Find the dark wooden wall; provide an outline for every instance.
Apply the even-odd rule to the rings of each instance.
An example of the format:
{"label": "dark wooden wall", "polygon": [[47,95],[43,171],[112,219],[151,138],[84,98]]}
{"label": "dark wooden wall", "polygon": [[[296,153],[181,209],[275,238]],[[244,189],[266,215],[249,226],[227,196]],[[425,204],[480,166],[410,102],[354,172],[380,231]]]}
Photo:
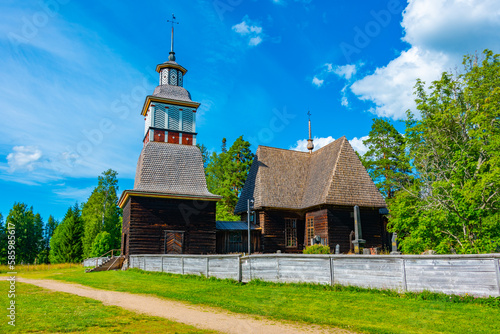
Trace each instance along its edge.
{"label": "dark wooden wall", "polygon": [[[332,251],[334,251],[337,244],[340,244],[340,253],[348,253],[350,249],[349,235],[354,229],[353,207],[329,207],[328,210],[329,234],[329,245]],[[382,219],[377,208],[360,208],[361,223],[362,229],[362,238],[366,241],[365,248],[374,247],[382,247]]]}
{"label": "dark wooden wall", "polygon": [[[331,206],[324,206],[315,208],[308,212],[297,210],[264,210],[257,213],[258,223],[262,229],[261,242],[263,253],[273,253],[279,250],[282,252],[301,252],[306,244],[305,223],[307,217],[314,217],[315,235],[319,235],[322,238],[327,238],[331,251],[334,252],[337,244],[340,244],[340,253],[348,253],[350,249],[349,235],[354,229],[353,207]],[[365,247],[383,247],[383,224],[382,217],[379,213],[378,208],[360,208],[362,231],[362,236],[366,241]],[[285,218],[297,218],[297,230],[298,248],[293,248],[285,247]]]}
{"label": "dark wooden wall", "polygon": [[[330,239],[328,231],[328,210],[326,209],[319,210],[306,213],[306,223],[308,218],[314,218],[314,235],[318,235],[322,238],[329,240]],[[304,230],[304,246],[310,245],[310,240],[306,240],[307,236]]]}
{"label": "dark wooden wall", "polygon": [[[304,214],[297,211],[273,210],[263,211],[264,215],[259,215],[259,222],[260,226],[263,230],[261,244],[263,253],[274,253],[278,250],[285,252],[301,252],[303,248],[304,235],[305,225]],[[285,218],[297,218],[297,247],[285,247]]]}
{"label": "dark wooden wall", "polygon": [[[216,245],[217,254],[245,253],[248,253],[248,231],[233,231],[223,230],[221,231],[217,230]],[[261,236],[260,231],[256,230],[251,230],[251,253],[261,252],[261,248],[260,243]],[[230,232],[240,233],[242,242],[238,243],[230,243]]]}
{"label": "dark wooden wall", "polygon": [[[165,230],[184,231],[183,254],[211,254],[216,252],[216,237],[215,210],[216,201],[203,201],[139,197],[132,196],[124,208],[124,222],[122,235],[128,232],[128,255],[145,254],[164,254],[165,238]],[[125,219],[125,212],[129,212],[129,218]]]}
{"label": "dark wooden wall", "polygon": [[130,216],[130,199],[126,204],[123,209],[122,216],[122,235],[121,250],[121,254],[126,255],[128,255],[129,245],[129,238]]}

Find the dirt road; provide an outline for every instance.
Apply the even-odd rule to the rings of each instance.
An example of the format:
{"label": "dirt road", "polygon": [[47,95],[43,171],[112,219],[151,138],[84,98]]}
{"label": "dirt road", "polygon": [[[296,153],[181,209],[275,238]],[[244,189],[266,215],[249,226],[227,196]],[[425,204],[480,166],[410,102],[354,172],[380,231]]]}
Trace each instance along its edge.
{"label": "dirt road", "polygon": [[354,333],[347,330],[281,322],[269,320],[262,317],[238,314],[214,308],[200,306],[144,295],[96,289],[77,284],[64,283],[59,281],[18,278],[19,282],[32,284],[49,290],[69,293],[101,301],[106,305],[115,305],[139,313],[166,318],[178,322],[194,326],[198,328],[215,330],[219,332],[240,334],[247,333],[271,334],[330,333]]}

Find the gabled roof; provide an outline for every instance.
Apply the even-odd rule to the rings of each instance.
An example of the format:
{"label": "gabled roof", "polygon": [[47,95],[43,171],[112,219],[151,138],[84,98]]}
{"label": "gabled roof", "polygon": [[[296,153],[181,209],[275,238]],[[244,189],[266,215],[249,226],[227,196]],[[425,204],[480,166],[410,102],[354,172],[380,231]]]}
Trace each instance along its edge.
{"label": "gabled roof", "polygon": [[310,153],[259,146],[248,176],[234,212],[239,213],[246,211],[248,198],[254,198],[254,205],[255,209],[270,208],[293,209],[303,209],[324,204],[367,207],[386,207],[385,201],[346,138],[342,137],[311,154]]}
{"label": "gabled roof", "polygon": [[222,197],[212,194],[207,189],[202,157],[200,150],[195,145],[184,145],[161,142],[147,142],[143,148],[140,155],[137,166],[134,187],[134,191],[153,193],[174,194],[217,199]]}

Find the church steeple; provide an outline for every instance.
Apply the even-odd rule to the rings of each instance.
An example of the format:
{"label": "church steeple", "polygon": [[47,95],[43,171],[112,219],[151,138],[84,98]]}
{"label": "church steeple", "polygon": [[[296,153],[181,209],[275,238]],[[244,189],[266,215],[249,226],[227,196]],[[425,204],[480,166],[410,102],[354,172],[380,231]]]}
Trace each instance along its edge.
{"label": "church steeple", "polygon": [[178,24],[174,15],[172,13],[172,20],[167,21],[172,23],[171,47],[168,59],[169,60],[156,66],[156,71],[160,74],[159,84],[155,89],[152,95],[147,96],[143,107],[142,114],[145,118],[145,131],[144,144],[151,141],[190,145],[196,145],[196,111],[200,104],[191,100],[191,96],[189,92],[183,88],[183,76],[186,74],[187,70],[175,61],[174,42],[174,24]]}
{"label": "church steeple", "polygon": [[172,23],[171,34],[171,50],[169,54],[169,61],[175,61],[174,42],[174,24],[179,24],[179,22],[175,21],[176,19],[174,14],[172,14],[172,20],[167,20],[167,22],[171,22]]}

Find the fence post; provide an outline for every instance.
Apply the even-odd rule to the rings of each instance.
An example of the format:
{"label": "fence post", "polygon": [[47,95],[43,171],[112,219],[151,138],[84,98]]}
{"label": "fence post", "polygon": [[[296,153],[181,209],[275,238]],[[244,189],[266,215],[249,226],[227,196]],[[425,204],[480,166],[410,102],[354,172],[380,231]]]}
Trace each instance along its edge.
{"label": "fence post", "polygon": [[407,291],[407,283],[406,276],[405,259],[403,258],[401,258],[402,262],[402,275],[403,291]]}
{"label": "fence post", "polygon": [[277,264],[277,275],[276,277],[278,282],[280,282],[280,256],[276,256]]}
{"label": "fence post", "polygon": [[146,268],[146,257],[143,257],[143,269],[145,272]]}
{"label": "fence post", "polygon": [[164,272],[164,257],[162,254],[161,259],[161,272]]}
{"label": "fence post", "polygon": [[209,258],[207,254],[206,261],[206,277],[209,278]]}
{"label": "fence post", "polygon": [[499,295],[500,297],[500,259],[497,258],[496,260],[494,257],[493,261],[494,260],[496,272],[497,283]]}
{"label": "fence post", "polygon": [[181,274],[184,275],[184,258],[185,257],[181,256]]}
{"label": "fence post", "polygon": [[333,256],[330,256],[330,262],[329,260],[330,268],[330,272],[331,286],[334,286],[334,260]]}
{"label": "fence post", "polygon": [[238,269],[237,280],[240,282],[242,282],[242,260],[241,255],[239,255],[237,256],[238,260]]}

